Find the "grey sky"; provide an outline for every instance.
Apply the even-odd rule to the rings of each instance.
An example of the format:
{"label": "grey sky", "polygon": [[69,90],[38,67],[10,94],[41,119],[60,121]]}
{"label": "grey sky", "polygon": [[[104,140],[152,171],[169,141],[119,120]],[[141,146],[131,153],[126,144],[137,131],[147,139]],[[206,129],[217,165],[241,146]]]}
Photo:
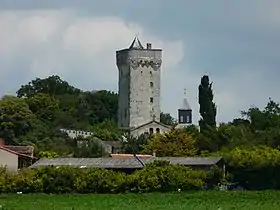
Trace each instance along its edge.
{"label": "grey sky", "polygon": [[162,47],[164,54],[162,80],[162,110],[176,116],[176,110],[182,102],[183,89],[187,87],[189,101],[194,110],[195,122],[199,117],[198,113],[197,90],[201,76],[207,72],[214,83],[215,99],[218,106],[218,121],[228,121],[235,117],[240,116],[239,111],[247,108],[251,105],[262,107],[267,103],[269,96],[279,102],[278,69],[280,65],[280,17],[279,13],[280,5],[279,1],[267,0],[228,1],[216,0],[189,1],[177,0],[176,2],[155,0],[151,1],[144,0],[132,3],[128,0],[77,1],[71,0],[49,1],[21,0],[0,1],[0,75],[2,79],[0,85],[0,94],[14,93],[20,86],[37,77],[43,77],[53,74],[57,74],[79,88],[88,90],[93,89],[104,89],[117,90],[117,69],[115,65],[115,51],[128,46],[137,32],[144,45],[146,41],[153,42],[154,47]]}

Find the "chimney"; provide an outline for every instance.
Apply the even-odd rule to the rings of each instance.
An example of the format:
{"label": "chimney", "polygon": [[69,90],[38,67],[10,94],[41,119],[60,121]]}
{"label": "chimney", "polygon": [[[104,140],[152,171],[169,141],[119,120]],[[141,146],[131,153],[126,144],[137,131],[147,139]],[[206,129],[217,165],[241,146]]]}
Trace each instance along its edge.
{"label": "chimney", "polygon": [[5,144],[5,140],[2,138],[0,138],[0,147],[4,146]]}
{"label": "chimney", "polygon": [[152,44],[151,43],[147,43],[147,49],[152,49]]}

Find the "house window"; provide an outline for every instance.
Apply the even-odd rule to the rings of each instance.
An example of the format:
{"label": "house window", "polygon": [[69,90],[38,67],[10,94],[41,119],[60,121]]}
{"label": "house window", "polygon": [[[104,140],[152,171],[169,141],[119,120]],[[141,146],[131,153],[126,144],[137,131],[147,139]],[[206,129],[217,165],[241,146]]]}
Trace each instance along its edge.
{"label": "house window", "polygon": [[153,98],[151,97],[150,99],[150,103],[153,103]]}
{"label": "house window", "polygon": [[150,82],[150,87],[153,87],[153,82]]}
{"label": "house window", "polygon": [[180,121],[182,124],[184,120],[183,116],[180,116]]}
{"label": "house window", "polygon": [[187,116],[187,123],[191,122],[190,121],[190,116]]}
{"label": "house window", "polygon": [[150,134],[153,134],[154,133],[153,128],[150,128],[149,131]]}
{"label": "house window", "polygon": [[156,128],[156,133],[160,133],[160,129],[158,128]]}

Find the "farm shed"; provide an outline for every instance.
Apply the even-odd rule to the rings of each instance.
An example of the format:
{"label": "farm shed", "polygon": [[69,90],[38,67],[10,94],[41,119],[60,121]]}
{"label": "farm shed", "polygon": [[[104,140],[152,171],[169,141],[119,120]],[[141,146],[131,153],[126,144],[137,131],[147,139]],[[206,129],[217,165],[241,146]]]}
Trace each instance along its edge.
{"label": "farm shed", "polygon": [[30,168],[36,168],[46,166],[71,166],[81,168],[97,168],[110,169],[124,171],[129,173],[135,170],[143,168],[146,164],[151,163],[156,160],[162,160],[167,161],[174,165],[179,164],[187,167],[191,167],[199,169],[208,170],[215,165],[221,168],[224,168],[224,160],[220,157],[142,157],[134,156],[136,157],[116,158],[109,157],[99,158],[53,158],[47,159],[49,158],[43,158],[34,163]]}

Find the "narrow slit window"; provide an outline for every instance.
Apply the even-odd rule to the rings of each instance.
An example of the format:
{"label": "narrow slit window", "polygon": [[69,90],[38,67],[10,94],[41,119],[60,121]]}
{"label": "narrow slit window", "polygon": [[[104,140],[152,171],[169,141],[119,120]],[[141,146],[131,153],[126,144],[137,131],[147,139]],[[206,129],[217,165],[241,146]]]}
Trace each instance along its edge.
{"label": "narrow slit window", "polygon": [[150,103],[154,103],[152,102],[154,101],[152,97],[150,99]]}

